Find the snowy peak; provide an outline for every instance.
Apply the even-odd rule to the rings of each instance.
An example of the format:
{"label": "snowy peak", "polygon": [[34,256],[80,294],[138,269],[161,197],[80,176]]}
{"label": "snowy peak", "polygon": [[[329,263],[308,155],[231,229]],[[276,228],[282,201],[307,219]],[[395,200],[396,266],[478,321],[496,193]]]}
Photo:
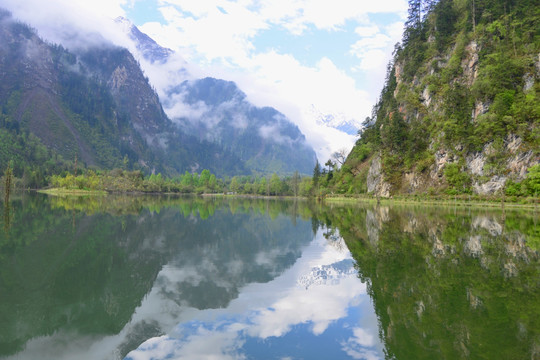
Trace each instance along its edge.
{"label": "snowy peak", "polygon": [[362,128],[362,124],[358,120],[349,118],[343,113],[326,113],[322,111],[317,108],[312,103],[309,115],[316,120],[317,124],[321,125],[325,125],[329,127],[337,129],[350,135],[357,135],[359,130]]}
{"label": "snowy peak", "polygon": [[342,279],[357,275],[357,271],[354,267],[354,261],[351,259],[344,259],[344,260],[331,264],[318,266],[312,268],[309,274],[304,275],[298,279],[297,284],[307,289],[311,286],[316,285],[334,285],[339,284]]}
{"label": "snowy peak", "polygon": [[129,20],[123,17],[119,17],[114,21],[122,26],[123,31],[133,40],[138,50],[144,58],[152,63],[158,62],[159,63],[165,63],[174,52],[173,50],[161,46],[149,36],[142,32]]}

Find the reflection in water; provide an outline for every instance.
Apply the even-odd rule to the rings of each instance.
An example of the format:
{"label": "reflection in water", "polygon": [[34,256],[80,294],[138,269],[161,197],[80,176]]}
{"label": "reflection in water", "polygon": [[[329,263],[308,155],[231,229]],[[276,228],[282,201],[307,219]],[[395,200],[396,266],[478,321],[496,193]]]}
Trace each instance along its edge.
{"label": "reflection in water", "polygon": [[398,359],[471,358],[530,359],[540,355],[539,234],[535,217],[528,213],[466,212],[433,208],[350,206],[330,207],[299,202],[238,199],[143,197],[49,198],[42,196],[24,196],[12,202],[10,237],[0,231],[0,357],[19,359],[113,359],[210,358],[309,358]]}
{"label": "reflection in water", "polygon": [[[89,199],[89,208],[84,207],[84,199],[68,199],[31,196],[14,203],[17,208],[10,237],[0,236],[0,274],[0,356],[18,353],[17,358],[78,358],[99,359],[120,358],[150,337],[166,333],[176,325],[175,318],[186,309],[222,308],[239,295],[240,288],[247,284],[268,282],[294,264],[304,246],[314,238],[310,221],[297,219],[295,226],[289,215],[297,212],[294,202],[240,201],[231,203],[210,199],[125,198]],[[165,311],[145,307],[140,304],[153,296],[153,288],[168,307]]]}
{"label": "reflection in water", "polygon": [[366,282],[380,323],[381,336],[385,344],[387,357],[399,359],[448,359],[461,358],[512,359],[540,359],[540,269],[538,249],[540,233],[532,213],[470,212],[459,213],[453,210],[429,208],[400,208],[379,207],[374,208],[357,208],[355,213],[342,209],[324,214],[340,231],[355,258],[360,277]]}
{"label": "reflection in water", "polygon": [[[329,245],[319,232],[314,241],[310,243],[293,266],[268,283],[252,283],[244,287],[237,298],[230,302],[226,308],[217,308],[198,311],[185,309],[176,321],[178,325],[166,336],[150,339],[128,355],[128,359],[159,359],[168,358],[181,359],[213,358],[248,359],[271,358],[343,358],[349,354],[364,354],[376,358],[381,352],[378,345],[375,317],[369,315],[372,311],[364,286],[357,278],[349,252]],[[168,283],[171,278],[179,278],[177,269],[170,269],[159,276],[169,278],[163,283]],[[156,303],[164,304],[157,294],[164,291],[154,289]],[[369,323],[367,328],[362,328],[358,317]]]}

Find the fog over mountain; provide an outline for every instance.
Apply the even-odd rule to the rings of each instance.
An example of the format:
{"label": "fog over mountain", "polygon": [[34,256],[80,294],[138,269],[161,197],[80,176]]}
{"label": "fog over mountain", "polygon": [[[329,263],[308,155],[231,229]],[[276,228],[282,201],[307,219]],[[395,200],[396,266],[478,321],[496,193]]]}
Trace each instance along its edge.
{"label": "fog over mountain", "polygon": [[[258,172],[292,173],[297,170],[308,175],[315,164],[316,154],[306,142],[305,137],[296,126],[283,114],[271,107],[257,107],[250,103],[245,95],[234,82],[207,77],[202,79],[193,78],[187,69],[189,65],[170,49],[163,48],[125,18],[117,18],[117,22],[133,41],[137,52],[147,63],[145,68],[152,69],[153,78],[166,78],[169,83],[161,86],[159,92],[165,112],[183,131],[200,139],[219,144],[246,162],[249,169]],[[175,63],[177,67],[169,67]]]}

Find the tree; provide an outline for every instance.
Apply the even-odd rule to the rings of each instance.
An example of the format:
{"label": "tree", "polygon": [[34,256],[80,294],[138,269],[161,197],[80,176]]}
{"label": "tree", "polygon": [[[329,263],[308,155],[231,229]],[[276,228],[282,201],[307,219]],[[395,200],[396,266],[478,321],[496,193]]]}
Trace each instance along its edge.
{"label": "tree", "polygon": [[240,188],[240,185],[238,181],[238,177],[236,176],[234,176],[231,181],[230,186],[230,190],[234,193],[238,193]]}
{"label": "tree", "polygon": [[341,164],[339,165],[343,165],[344,164],[348,154],[347,150],[344,148],[341,149],[333,153],[331,157],[335,162]]}
{"label": "tree", "polygon": [[297,197],[298,195],[299,188],[300,178],[298,171],[295,171],[295,172],[292,178],[292,188],[294,196]]}
{"label": "tree", "polygon": [[420,33],[422,16],[422,11],[421,13],[422,5],[422,0],[409,0],[408,2],[409,6],[408,11],[408,17],[405,23],[404,39],[403,41],[404,45],[406,45],[417,38]]}
{"label": "tree", "polygon": [[328,173],[329,173],[333,170],[336,165],[337,164],[331,161],[333,160],[329,159],[325,164],[325,165],[328,169]]}
{"label": "tree", "polygon": [[203,186],[207,187],[209,183],[210,177],[211,175],[209,170],[208,169],[204,169],[201,173],[199,180],[199,186]]}
{"label": "tree", "polygon": [[7,204],[9,203],[10,192],[11,190],[13,178],[13,160],[9,161],[9,162],[4,174],[4,192],[5,190],[4,199],[4,203]]}
{"label": "tree", "polygon": [[318,191],[319,185],[319,179],[321,175],[321,171],[319,162],[317,161],[313,171],[313,189]]}
{"label": "tree", "polygon": [[282,183],[280,179],[276,173],[273,173],[271,177],[269,185],[270,185],[270,192],[274,195],[280,195],[282,191]]}

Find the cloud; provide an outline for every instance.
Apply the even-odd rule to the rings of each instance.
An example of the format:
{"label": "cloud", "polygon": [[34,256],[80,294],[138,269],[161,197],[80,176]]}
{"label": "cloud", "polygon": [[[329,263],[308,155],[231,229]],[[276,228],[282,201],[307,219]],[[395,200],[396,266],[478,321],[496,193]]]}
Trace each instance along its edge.
{"label": "cloud", "polygon": [[[182,321],[169,335],[148,340],[137,349],[128,354],[127,359],[170,358],[202,359],[207,358],[245,358],[243,346],[250,337],[257,342],[265,342],[270,349],[274,337],[284,337],[294,328],[298,331],[306,331],[305,336],[324,336],[327,328],[337,321],[349,316],[349,307],[371,306],[366,291],[366,285],[361,283],[352,267],[353,262],[346,247],[336,247],[326,241],[320,230],[313,241],[294,265],[282,274],[270,282],[249,284],[243,287],[238,297],[229,303],[226,309],[209,309],[197,311],[186,308],[177,312],[188,317],[190,321]],[[374,347],[378,345],[377,339],[367,330],[357,327],[346,327],[342,329],[350,334],[347,342],[341,345],[342,349],[353,356],[366,353],[370,355],[376,354]],[[170,289],[174,294],[174,279],[182,279],[192,277],[197,273],[196,268],[186,269],[186,265],[182,263],[182,269],[174,270],[172,266],[166,266],[158,276],[164,291],[152,290],[151,297],[157,294],[165,295]],[[307,289],[298,283],[298,278],[313,277],[313,270],[343,262],[346,259],[350,271],[340,266],[342,273],[328,282],[315,282]],[[272,252],[257,254],[257,264],[264,267],[268,264],[267,260],[284,255]],[[163,308],[167,300],[160,305],[154,298],[152,307]],[[306,330],[297,330],[307,324]],[[163,277],[172,279],[164,282]],[[358,320],[351,318],[345,322]],[[376,328],[376,320],[372,325]]]}
{"label": "cloud", "polygon": [[98,0],[90,2],[83,0],[50,0],[45,2],[40,0],[4,0],[1,6],[10,10],[15,18],[29,24],[38,30],[39,35],[51,42],[60,43],[69,48],[82,48],[105,43],[127,44],[128,40],[126,35],[118,31],[112,19],[124,14],[123,6],[128,2],[124,0]]}

